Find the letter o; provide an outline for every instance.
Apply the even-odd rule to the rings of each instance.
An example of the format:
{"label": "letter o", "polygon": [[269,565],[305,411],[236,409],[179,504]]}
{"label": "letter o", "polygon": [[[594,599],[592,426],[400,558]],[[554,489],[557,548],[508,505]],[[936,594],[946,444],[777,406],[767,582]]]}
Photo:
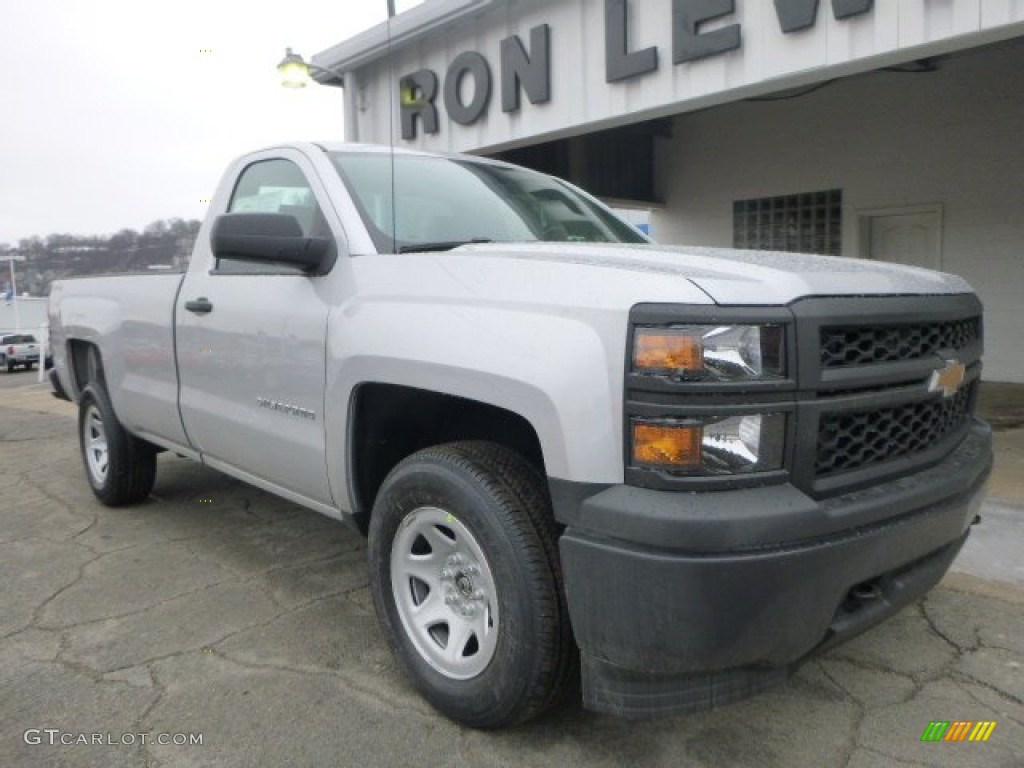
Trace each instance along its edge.
{"label": "letter o", "polygon": [[[444,86],[444,102],[447,114],[454,121],[462,125],[469,125],[481,117],[487,108],[491,94],[492,82],[490,69],[486,60],[481,54],[474,52],[463,52],[454,59],[447,69]],[[460,96],[461,82],[466,75],[472,75],[474,82],[474,93],[471,102],[467,105],[462,103]]]}

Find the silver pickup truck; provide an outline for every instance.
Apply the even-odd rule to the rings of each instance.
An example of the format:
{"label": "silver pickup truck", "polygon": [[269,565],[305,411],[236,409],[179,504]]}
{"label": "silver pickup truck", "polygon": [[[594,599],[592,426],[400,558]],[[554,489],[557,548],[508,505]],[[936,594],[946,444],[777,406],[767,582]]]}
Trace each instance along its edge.
{"label": "silver pickup truck", "polygon": [[88,481],[100,502],[115,505],[143,502],[152,488],[159,451],[178,453],[346,523],[367,534],[371,588],[384,634],[418,690],[448,717],[484,729],[509,725],[542,713],[580,678],[585,706],[632,716],[701,710],[733,701],[784,680],[800,662],[873,625],[926,593],[945,573],[968,534],[992,460],[990,431],[974,416],[981,366],[983,309],[968,284],[955,276],[859,260],[654,245],[592,198],[560,180],[490,160],[345,145],[288,144],[246,155],[232,164],[216,192],[186,273],[82,279],[55,283],[49,300],[56,386],[79,405],[79,437]]}

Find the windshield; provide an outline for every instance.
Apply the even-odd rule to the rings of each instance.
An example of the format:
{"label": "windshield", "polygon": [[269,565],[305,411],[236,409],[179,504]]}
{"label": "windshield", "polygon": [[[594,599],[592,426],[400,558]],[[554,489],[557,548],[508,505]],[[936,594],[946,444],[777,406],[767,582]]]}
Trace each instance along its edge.
{"label": "windshield", "polygon": [[3,336],[3,344],[15,344],[36,343],[34,336],[25,334],[26,335],[13,335]]}
{"label": "windshield", "polygon": [[588,242],[643,243],[649,242],[634,228],[596,202],[555,178],[517,167],[449,157],[336,152],[329,155],[353,197],[378,251],[385,253],[445,249],[472,242]]}

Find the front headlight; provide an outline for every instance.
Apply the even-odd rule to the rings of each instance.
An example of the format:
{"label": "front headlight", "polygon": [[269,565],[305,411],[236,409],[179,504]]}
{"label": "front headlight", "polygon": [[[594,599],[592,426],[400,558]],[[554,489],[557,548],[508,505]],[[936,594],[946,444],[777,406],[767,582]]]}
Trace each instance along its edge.
{"label": "front headlight", "polygon": [[786,424],[786,415],[778,413],[717,417],[674,419],[633,419],[631,425],[631,463],[634,467],[700,476],[711,476],[779,470],[783,467]]}
{"label": "front headlight", "polygon": [[656,327],[640,327],[635,330],[632,354],[632,371],[643,374],[660,375],[684,380],[737,381],[755,381],[779,379],[786,375],[785,366],[784,331],[781,325],[695,325]]}

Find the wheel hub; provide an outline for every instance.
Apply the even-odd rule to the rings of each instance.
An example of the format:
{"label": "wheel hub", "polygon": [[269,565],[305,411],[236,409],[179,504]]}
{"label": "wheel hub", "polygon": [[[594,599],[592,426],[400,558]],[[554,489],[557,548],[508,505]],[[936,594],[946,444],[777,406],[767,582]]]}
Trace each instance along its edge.
{"label": "wheel hub", "polygon": [[456,551],[447,557],[440,572],[440,579],[445,595],[445,602],[453,613],[464,618],[474,617],[487,597],[486,591],[478,587],[473,578],[480,576],[480,568],[470,555]]}
{"label": "wheel hub", "polygon": [[392,548],[392,587],[401,620],[418,652],[435,668],[453,679],[467,679],[483,672],[493,655],[497,638],[498,617],[493,576],[482,550],[470,531],[452,515],[438,508],[424,507],[411,513],[399,531]]}

